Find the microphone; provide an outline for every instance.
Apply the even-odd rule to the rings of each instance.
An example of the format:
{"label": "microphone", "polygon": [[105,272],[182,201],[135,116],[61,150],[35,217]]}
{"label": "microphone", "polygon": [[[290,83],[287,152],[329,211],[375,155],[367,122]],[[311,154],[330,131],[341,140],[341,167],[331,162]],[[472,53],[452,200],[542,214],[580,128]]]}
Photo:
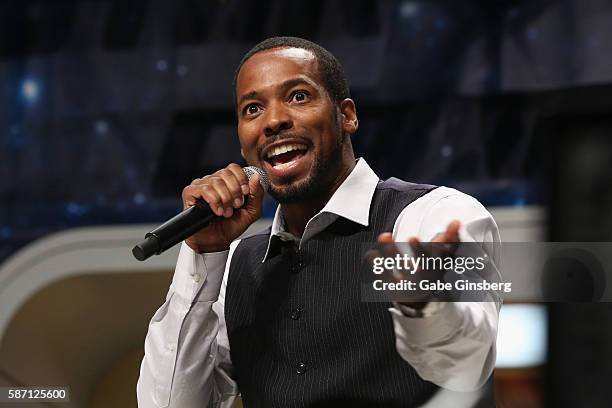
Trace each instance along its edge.
{"label": "microphone", "polygon": [[[158,255],[180,242],[184,240],[208,225],[211,220],[217,217],[210,208],[209,204],[202,200],[198,200],[195,205],[183,211],[160,226],[149,232],[145,235],[145,239],[138,244],[132,249],[132,253],[135,258],[140,261],[144,261],[153,255]],[[265,192],[268,190],[269,182],[267,175],[262,169],[252,166],[247,166],[242,169],[250,180],[255,174],[259,174],[260,178],[260,183]]]}

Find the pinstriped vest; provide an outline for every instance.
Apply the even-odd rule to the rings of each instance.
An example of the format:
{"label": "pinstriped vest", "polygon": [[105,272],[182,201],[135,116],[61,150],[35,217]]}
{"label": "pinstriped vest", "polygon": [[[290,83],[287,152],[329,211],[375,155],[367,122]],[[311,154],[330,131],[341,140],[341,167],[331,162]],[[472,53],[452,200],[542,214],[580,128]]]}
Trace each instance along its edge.
{"label": "pinstriped vest", "polygon": [[392,230],[399,214],[409,203],[432,190],[434,186],[413,184],[394,179],[378,183],[371,203],[368,228],[341,217],[302,245],[300,249],[273,236],[268,260],[262,263],[268,244],[269,230],[241,240],[231,260],[225,303],[225,313],[232,360],[238,385],[246,407],[382,407],[416,407],[427,401],[437,390],[437,386],[420,378],[412,367],[400,357],[396,350],[393,324],[388,303],[367,303],[361,301],[361,283],[357,264],[363,257],[363,244],[374,242],[379,233]]}

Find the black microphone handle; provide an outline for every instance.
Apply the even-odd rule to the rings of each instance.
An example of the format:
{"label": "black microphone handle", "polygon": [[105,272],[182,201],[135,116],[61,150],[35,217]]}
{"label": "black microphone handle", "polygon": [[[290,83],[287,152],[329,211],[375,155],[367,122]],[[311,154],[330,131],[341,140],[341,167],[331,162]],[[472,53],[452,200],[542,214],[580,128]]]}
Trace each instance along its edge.
{"label": "black microphone handle", "polygon": [[140,261],[144,261],[153,255],[157,255],[187,238],[203,228],[216,216],[205,201],[199,199],[195,205],[183,211],[145,235],[145,239],[135,246],[132,251],[135,258]]}
{"label": "black microphone handle", "polygon": [[[143,261],[153,255],[158,255],[164,251],[189,237],[206,226],[216,216],[204,200],[198,199],[195,205],[185,210],[152,231],[145,235],[145,239],[135,246],[132,250],[133,255],[138,261]],[[259,175],[259,182],[264,191],[267,191],[269,186],[269,180],[266,173],[262,169],[252,166],[241,168],[249,180],[255,175]]]}

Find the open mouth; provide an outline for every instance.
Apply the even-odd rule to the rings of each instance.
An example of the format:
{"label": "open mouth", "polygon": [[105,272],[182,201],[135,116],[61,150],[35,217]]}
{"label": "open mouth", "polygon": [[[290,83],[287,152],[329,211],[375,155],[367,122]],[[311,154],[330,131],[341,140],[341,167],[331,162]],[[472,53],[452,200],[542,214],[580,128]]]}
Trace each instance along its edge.
{"label": "open mouth", "polygon": [[308,149],[306,145],[298,143],[290,143],[271,148],[265,155],[265,160],[273,169],[278,171],[287,169],[297,164],[299,160],[303,157]]}

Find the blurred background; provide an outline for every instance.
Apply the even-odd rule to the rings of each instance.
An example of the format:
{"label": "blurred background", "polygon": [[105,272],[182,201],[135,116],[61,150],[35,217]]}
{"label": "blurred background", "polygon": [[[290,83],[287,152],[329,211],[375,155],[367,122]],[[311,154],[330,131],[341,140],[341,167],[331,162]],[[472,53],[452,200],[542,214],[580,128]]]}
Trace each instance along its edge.
{"label": "blurred background", "polygon": [[[343,62],[358,110],[361,127],[353,139],[354,148],[380,176],[452,186],[478,198],[496,217],[504,241],[612,241],[612,142],[612,0],[501,0],[497,1],[341,0],[322,1],[162,0],[20,0],[0,3],[0,385],[70,385],[71,401],[66,407],[135,407],[135,385],[148,321],[164,299],[171,279],[176,250],[142,264],[131,258],[130,249],[148,229],[180,211],[180,192],[190,181],[234,162],[241,163],[231,85],[234,70],[244,53],[262,39],[277,35],[301,36],[325,46]],[[612,314],[607,304],[544,305],[510,297],[502,310],[495,382],[499,407],[608,406],[599,396],[612,378],[612,352],[605,346],[612,338]],[[264,214],[268,223],[276,204],[267,197]]]}

